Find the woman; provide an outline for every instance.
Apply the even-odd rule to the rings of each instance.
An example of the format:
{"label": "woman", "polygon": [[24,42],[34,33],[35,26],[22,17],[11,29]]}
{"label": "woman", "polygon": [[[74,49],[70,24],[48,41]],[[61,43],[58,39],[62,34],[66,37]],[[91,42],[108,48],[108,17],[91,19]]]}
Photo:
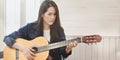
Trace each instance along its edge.
{"label": "woman", "polygon": [[[28,60],[34,60],[35,54],[31,51],[35,51],[30,47],[28,47],[18,43],[15,40],[18,38],[23,38],[29,40],[31,40],[39,36],[43,36],[50,42],[48,43],[53,43],[66,40],[63,28],[61,27],[60,22],[59,13],[58,8],[55,2],[51,0],[45,0],[41,5],[39,11],[38,20],[35,22],[30,23],[25,26],[21,28],[17,31],[16,31],[11,34],[7,36],[5,36],[4,41],[6,44],[7,45],[12,48],[18,49],[23,52],[23,53]],[[77,44],[77,42],[73,42],[71,43],[67,46],[55,49],[49,51],[49,55],[47,59],[50,60],[61,60],[69,56],[71,53],[72,48],[76,46]]]}

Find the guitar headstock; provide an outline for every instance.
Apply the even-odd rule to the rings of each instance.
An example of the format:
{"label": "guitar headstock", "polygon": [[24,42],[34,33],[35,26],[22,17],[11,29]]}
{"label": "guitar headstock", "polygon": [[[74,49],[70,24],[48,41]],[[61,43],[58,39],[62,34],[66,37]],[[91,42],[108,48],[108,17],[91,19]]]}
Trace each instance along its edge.
{"label": "guitar headstock", "polygon": [[88,36],[84,36],[82,37],[82,41],[85,43],[93,43],[100,42],[102,38],[100,35],[90,35]]}

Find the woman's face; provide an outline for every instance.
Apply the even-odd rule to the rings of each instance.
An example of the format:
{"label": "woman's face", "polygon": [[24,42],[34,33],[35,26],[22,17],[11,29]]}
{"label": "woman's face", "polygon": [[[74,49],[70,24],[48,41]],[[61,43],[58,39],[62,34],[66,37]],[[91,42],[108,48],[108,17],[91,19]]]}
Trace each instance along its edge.
{"label": "woman's face", "polygon": [[43,21],[44,24],[49,25],[49,26],[53,24],[56,18],[56,12],[54,7],[49,7],[46,12],[42,15]]}

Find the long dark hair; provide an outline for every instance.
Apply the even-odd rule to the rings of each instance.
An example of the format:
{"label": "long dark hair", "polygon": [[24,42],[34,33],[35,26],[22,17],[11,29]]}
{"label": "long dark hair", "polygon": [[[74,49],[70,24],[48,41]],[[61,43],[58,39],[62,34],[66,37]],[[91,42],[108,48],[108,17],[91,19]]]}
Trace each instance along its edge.
{"label": "long dark hair", "polygon": [[51,38],[58,38],[59,36],[60,30],[62,30],[60,22],[59,13],[58,7],[57,6],[55,2],[51,0],[47,0],[43,1],[43,2],[40,7],[39,11],[38,20],[36,22],[37,24],[36,28],[38,32],[39,34],[40,32],[40,36],[44,36],[43,33],[43,21],[42,14],[43,14],[48,11],[46,10],[50,7],[54,7],[56,12],[55,15],[56,13],[56,18],[53,24],[53,25],[50,26],[50,32]]}

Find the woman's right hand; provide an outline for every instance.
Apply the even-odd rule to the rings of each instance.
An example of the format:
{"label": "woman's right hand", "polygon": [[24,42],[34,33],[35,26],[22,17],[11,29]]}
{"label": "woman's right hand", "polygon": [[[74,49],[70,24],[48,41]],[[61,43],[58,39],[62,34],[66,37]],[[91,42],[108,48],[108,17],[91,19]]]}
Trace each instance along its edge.
{"label": "woman's right hand", "polygon": [[34,52],[33,54],[34,50],[32,48],[24,46],[20,46],[22,47],[20,48],[23,53],[25,56],[26,58],[27,56],[28,60],[34,60],[35,54]]}
{"label": "woman's right hand", "polygon": [[34,52],[36,51],[30,47],[25,46],[18,43],[16,43],[13,45],[13,49],[14,48],[18,49],[23,52],[24,56],[29,60],[34,60],[35,54]]}

